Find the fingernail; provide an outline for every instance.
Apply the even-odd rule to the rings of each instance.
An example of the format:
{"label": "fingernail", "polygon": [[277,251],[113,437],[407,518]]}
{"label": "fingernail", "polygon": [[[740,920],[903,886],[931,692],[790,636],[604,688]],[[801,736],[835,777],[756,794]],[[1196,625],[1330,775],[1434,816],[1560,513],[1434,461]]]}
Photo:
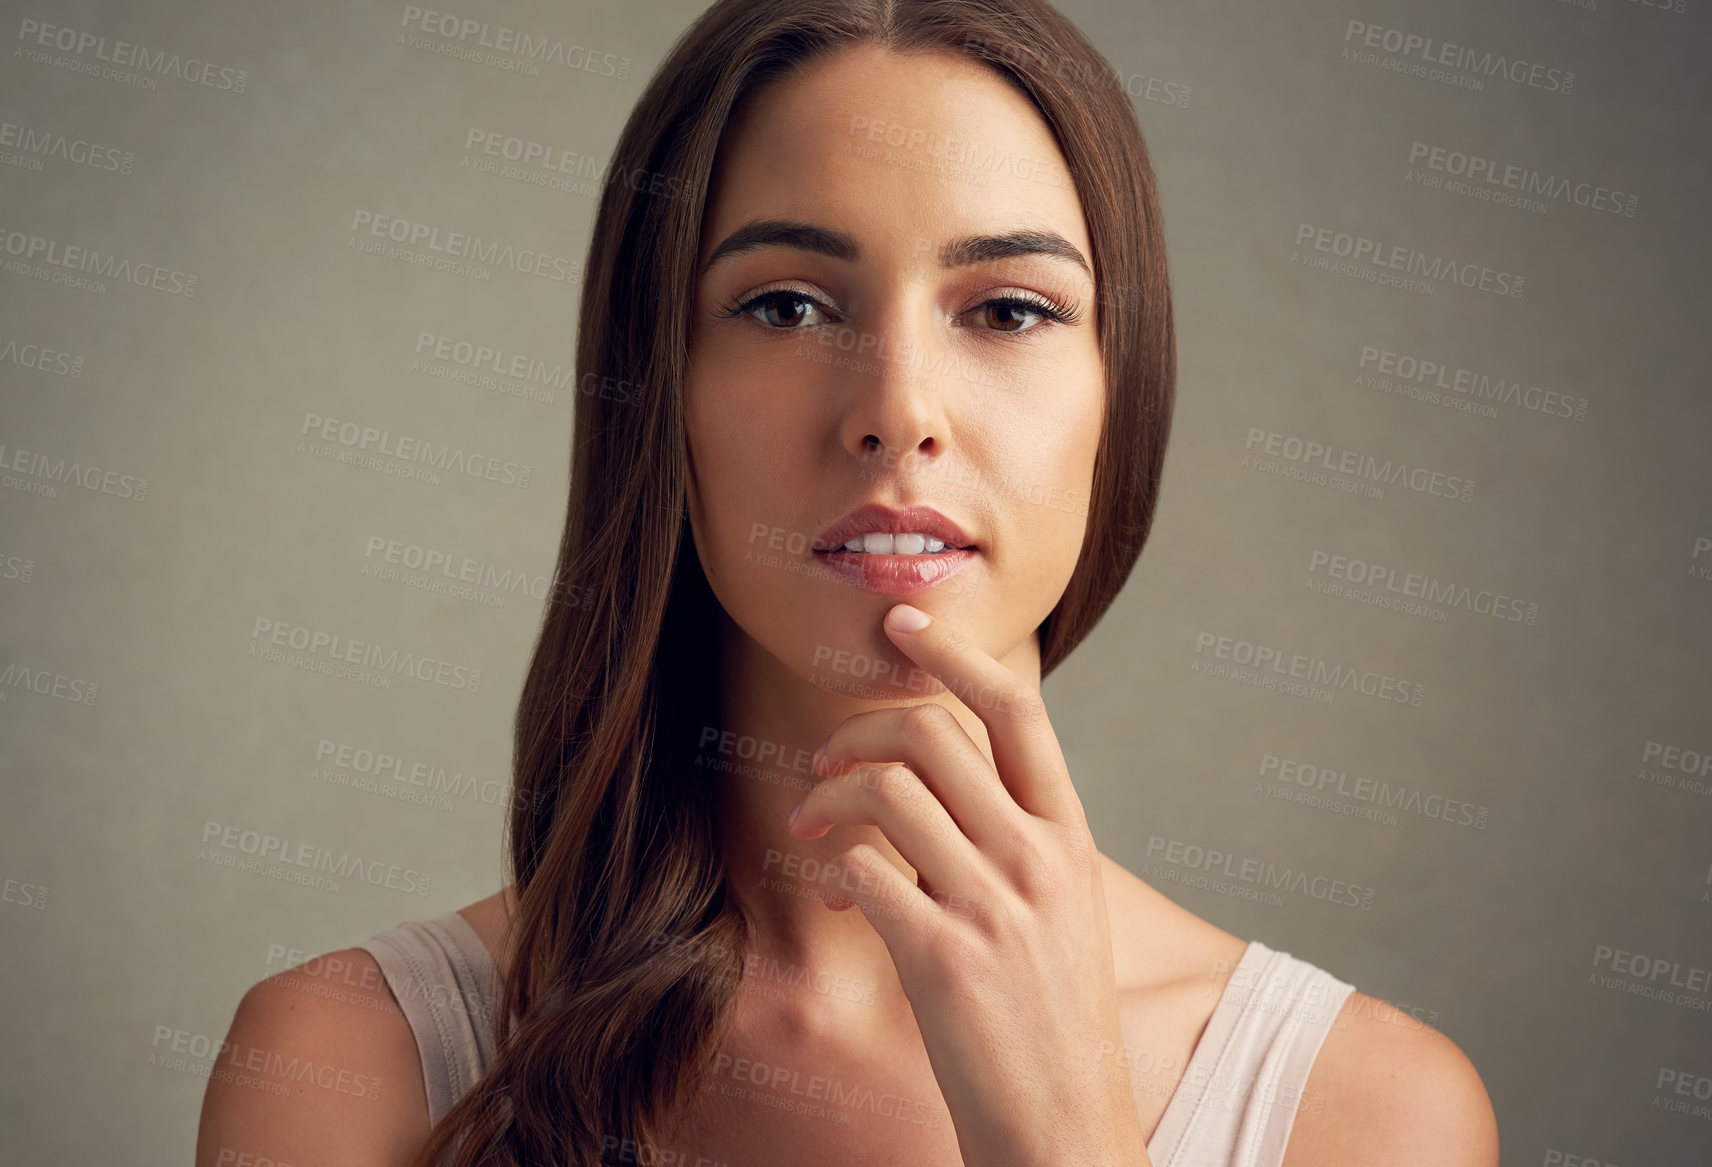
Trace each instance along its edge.
{"label": "fingernail", "polygon": [[886,616],[886,622],[893,630],[903,632],[916,632],[926,627],[930,622],[930,617],[924,612],[910,605],[901,604],[893,607]]}
{"label": "fingernail", "polygon": [[802,803],[800,800],[793,808],[789,814],[788,823],[793,825],[802,807]]}
{"label": "fingernail", "polygon": [[824,756],[829,738],[822,741],[816,748],[813,755],[811,765],[811,770],[817,772]]}

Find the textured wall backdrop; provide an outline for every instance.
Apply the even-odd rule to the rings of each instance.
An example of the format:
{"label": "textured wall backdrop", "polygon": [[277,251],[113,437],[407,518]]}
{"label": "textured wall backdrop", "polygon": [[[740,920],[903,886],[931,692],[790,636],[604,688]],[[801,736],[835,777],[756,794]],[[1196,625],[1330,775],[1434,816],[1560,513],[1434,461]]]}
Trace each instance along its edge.
{"label": "textured wall backdrop", "polygon": [[[1708,342],[1709,0],[1070,1],[1062,6],[1109,58],[1141,118],[1162,184],[1183,354],[1180,399],[1156,530],[1123,597],[1045,691],[1102,849],[1220,927],[1311,960],[1452,1036],[1482,1072],[1499,1114],[1505,1164],[1682,1165],[1712,1160],[1712,343]],[[156,6],[7,0],[0,82],[0,842],[0,1158],[16,1163],[188,1162],[211,1053],[247,985],[317,953],[496,890],[513,706],[543,604],[566,494],[578,280],[607,156],[642,86],[699,2]],[[332,856],[345,878],[276,861],[280,854]],[[459,450],[455,467],[418,460],[422,442]],[[264,865],[248,852],[262,835],[285,841]],[[1307,874],[1277,889],[1259,872]]]}

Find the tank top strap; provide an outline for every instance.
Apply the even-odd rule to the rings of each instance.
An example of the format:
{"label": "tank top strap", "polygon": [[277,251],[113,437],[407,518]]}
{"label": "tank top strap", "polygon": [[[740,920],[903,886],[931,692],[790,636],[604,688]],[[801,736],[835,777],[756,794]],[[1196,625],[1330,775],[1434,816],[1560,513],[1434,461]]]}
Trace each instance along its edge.
{"label": "tank top strap", "polygon": [[1149,1158],[1160,1167],[1279,1167],[1297,1110],[1315,1108],[1317,1100],[1304,1097],[1304,1086],[1326,1035],[1354,986],[1307,962],[1251,940],[1215,1008],[1149,1144]]}
{"label": "tank top strap", "polygon": [[416,1039],[424,1078],[431,1124],[436,1122],[479,1078],[495,1057],[493,1018],[499,985],[491,954],[472,926],[455,910],[433,918],[404,922],[355,946],[374,956]]}

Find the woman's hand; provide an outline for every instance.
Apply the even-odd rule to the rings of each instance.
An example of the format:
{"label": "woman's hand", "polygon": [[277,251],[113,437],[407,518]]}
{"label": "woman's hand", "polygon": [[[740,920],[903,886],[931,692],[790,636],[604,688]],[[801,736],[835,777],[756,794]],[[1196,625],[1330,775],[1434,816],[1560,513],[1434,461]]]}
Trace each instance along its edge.
{"label": "woman's hand", "polygon": [[1039,692],[940,618],[913,632],[892,622],[917,610],[902,604],[891,609],[884,625],[894,645],[970,707],[988,729],[992,764],[946,707],[930,703],[861,712],[840,723],[815,756],[815,772],[824,778],[793,811],[791,835],[815,839],[840,822],[877,826],[919,877],[914,885],[876,847],[858,842],[840,855],[839,864],[860,890],[851,897],[886,943],[914,1013],[968,1167],[1043,1167],[1069,1164],[1148,1165],[1134,1098],[1099,1053],[1121,1045],[1112,944],[1097,851]]}

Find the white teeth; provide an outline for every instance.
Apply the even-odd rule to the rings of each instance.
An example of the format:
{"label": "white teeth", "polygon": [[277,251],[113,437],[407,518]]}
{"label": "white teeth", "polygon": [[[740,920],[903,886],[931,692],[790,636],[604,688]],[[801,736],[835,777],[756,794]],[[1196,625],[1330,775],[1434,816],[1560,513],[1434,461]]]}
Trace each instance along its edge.
{"label": "white teeth", "polygon": [[942,540],[919,533],[900,533],[896,534],[875,532],[853,538],[843,545],[842,550],[859,553],[909,555],[942,552],[948,545]]}

